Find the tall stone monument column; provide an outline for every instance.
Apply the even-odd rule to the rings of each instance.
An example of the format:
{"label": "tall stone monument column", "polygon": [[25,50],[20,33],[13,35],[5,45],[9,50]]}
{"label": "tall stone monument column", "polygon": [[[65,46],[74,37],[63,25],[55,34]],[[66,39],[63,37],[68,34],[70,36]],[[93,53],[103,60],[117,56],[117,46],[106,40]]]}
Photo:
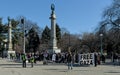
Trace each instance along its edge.
{"label": "tall stone monument column", "polygon": [[50,52],[55,53],[53,52],[58,53],[62,51],[59,49],[58,49],[57,45],[56,32],[56,18],[55,11],[54,13],[55,7],[53,3],[51,6],[51,10],[52,10],[50,18],[51,22],[51,33],[50,46]]}
{"label": "tall stone monument column", "polygon": [[11,20],[8,16],[8,57],[9,59],[11,54],[15,54],[15,51],[13,51],[12,46],[12,32],[11,34],[12,31]]}

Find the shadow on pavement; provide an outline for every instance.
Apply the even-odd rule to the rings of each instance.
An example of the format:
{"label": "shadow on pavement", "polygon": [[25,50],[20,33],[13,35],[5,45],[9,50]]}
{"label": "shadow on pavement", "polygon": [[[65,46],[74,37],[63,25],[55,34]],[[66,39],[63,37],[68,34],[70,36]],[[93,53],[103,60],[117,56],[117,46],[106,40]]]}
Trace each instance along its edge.
{"label": "shadow on pavement", "polygon": [[63,72],[67,72],[69,70],[65,69],[44,69],[42,70],[52,71]]}
{"label": "shadow on pavement", "polygon": [[93,71],[91,70],[73,70],[76,71]]}
{"label": "shadow on pavement", "polygon": [[105,65],[112,66],[120,66],[120,63],[118,62],[104,62],[106,63],[102,63],[101,65]]}
{"label": "shadow on pavement", "polygon": [[12,66],[21,65],[23,64],[0,64],[0,66]]}
{"label": "shadow on pavement", "polygon": [[2,67],[5,68],[23,68],[21,67]]}
{"label": "shadow on pavement", "polygon": [[120,72],[103,72],[106,73],[120,73]]}

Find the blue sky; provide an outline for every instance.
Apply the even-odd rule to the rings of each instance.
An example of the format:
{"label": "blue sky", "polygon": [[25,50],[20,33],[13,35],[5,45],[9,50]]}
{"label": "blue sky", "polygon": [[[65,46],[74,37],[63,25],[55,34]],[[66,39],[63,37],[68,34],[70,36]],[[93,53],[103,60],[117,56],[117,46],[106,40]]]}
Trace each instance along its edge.
{"label": "blue sky", "polygon": [[50,18],[51,11],[50,7],[51,3],[54,3],[55,5],[55,11],[57,18],[57,22],[61,28],[65,28],[71,33],[77,34],[85,32],[90,32],[94,31],[94,30],[98,25],[98,24],[102,19],[102,13],[104,9],[112,3],[112,0],[0,0],[0,17],[2,17],[4,22],[7,22],[7,17],[10,16],[12,18],[16,18],[18,16],[24,16],[28,19],[36,23],[42,28],[44,28],[47,24],[50,28],[50,21],[49,16]]}

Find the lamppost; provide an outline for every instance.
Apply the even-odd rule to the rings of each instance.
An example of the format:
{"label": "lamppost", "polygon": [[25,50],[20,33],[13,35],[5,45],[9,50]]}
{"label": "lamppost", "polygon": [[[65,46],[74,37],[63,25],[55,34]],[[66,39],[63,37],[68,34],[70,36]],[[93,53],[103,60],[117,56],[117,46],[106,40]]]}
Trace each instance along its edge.
{"label": "lamppost", "polygon": [[71,52],[71,49],[70,45],[71,47],[70,42],[70,32],[68,35],[69,39],[69,43],[68,52]]}
{"label": "lamppost", "polygon": [[101,32],[100,36],[101,48],[100,47],[101,51],[101,55],[103,55],[103,53],[102,42],[103,34]]}
{"label": "lamppost", "polygon": [[23,53],[25,54],[26,53],[25,50],[25,27],[24,22],[24,18],[21,19],[21,23],[23,26]]}

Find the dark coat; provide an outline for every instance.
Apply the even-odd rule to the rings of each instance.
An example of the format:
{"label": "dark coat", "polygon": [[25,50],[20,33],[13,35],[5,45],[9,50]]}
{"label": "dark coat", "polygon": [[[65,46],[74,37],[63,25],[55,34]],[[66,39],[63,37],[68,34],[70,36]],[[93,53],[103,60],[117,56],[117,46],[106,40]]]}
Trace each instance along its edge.
{"label": "dark coat", "polygon": [[70,54],[69,53],[67,57],[67,61],[69,64],[72,60],[72,55]]}

